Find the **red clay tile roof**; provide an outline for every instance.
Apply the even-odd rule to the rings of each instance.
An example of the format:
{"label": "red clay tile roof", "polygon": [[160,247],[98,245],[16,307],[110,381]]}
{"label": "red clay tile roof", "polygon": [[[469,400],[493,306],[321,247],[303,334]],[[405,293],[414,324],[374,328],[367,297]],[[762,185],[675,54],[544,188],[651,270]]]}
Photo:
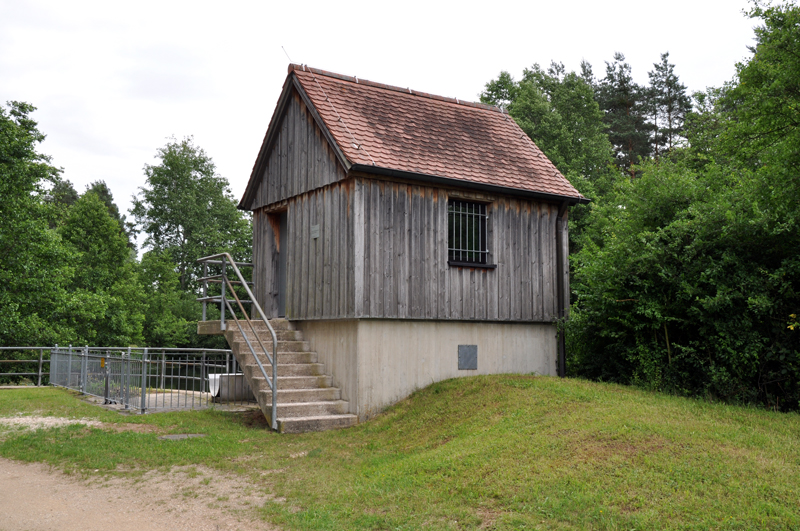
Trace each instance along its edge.
{"label": "red clay tile roof", "polygon": [[346,158],[351,163],[548,194],[578,198],[583,198],[578,192],[506,113],[495,107],[417,92],[410,89],[390,86],[298,65],[289,65],[289,73],[294,73]]}

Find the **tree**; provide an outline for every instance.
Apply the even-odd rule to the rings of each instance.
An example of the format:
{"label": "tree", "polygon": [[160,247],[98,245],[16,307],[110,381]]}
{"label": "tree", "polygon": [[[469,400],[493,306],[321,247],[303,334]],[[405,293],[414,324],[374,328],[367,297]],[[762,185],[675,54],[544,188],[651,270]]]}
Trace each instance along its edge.
{"label": "tree", "polygon": [[501,107],[506,109],[516,100],[519,87],[517,82],[513,78],[508,71],[501,71],[497,79],[489,81],[485,86],[484,90],[480,95],[480,100],[484,103]]}
{"label": "tree", "polygon": [[616,52],[612,63],[606,62],[606,77],[599,82],[597,93],[598,101],[603,112],[609,138],[614,148],[617,166],[634,176],[631,166],[633,166],[651,155],[650,136],[653,127],[647,122],[647,100],[645,90],[633,81],[630,67],[623,54]]}
{"label": "tree", "polygon": [[531,83],[543,93],[551,104],[554,112],[558,117],[560,129],[551,144],[554,148],[549,150],[556,158],[561,160],[563,167],[557,165],[565,175],[581,175],[593,182],[606,173],[611,160],[611,146],[603,124],[603,114],[595,98],[592,85],[582,76],[574,72],[567,73],[563,64],[553,62],[546,73],[538,64],[524,71],[522,83]]}
{"label": "tree", "polygon": [[144,298],[137,274],[137,264],[131,260],[127,238],[119,224],[109,213],[107,206],[95,192],[87,191],[70,209],[59,231],[63,238],[75,251],[76,270],[70,286],[73,296],[85,301],[84,310],[79,319],[70,319],[78,339],[95,344],[114,346],[122,346],[141,343],[144,317]]}
{"label": "tree", "polygon": [[227,251],[237,260],[249,260],[251,256],[252,232],[248,215],[238,210],[226,179],[218,175],[212,159],[188,137],[180,141],[172,140],[157,152],[158,165],[145,165],[146,184],[133,199],[132,213],[139,228],[147,234],[144,246],[154,251],[167,253],[177,265],[181,288],[185,290],[191,289],[199,271],[195,261],[200,257]]}
{"label": "tree", "polygon": [[800,162],[800,106],[800,8],[790,3],[772,7],[764,7],[758,3],[749,13],[750,18],[762,18],[765,25],[755,28],[756,46],[749,49],[754,55],[748,62],[737,64],[737,81],[727,89],[720,103],[731,112],[721,139],[721,145],[724,152],[746,162],[752,167],[759,167],[765,164],[764,157],[773,158],[782,166],[789,166],[796,169]]}
{"label": "tree", "polygon": [[66,298],[66,287],[74,271],[71,262],[73,257],[69,249],[62,244],[60,236],[49,227],[47,210],[43,200],[45,186],[57,180],[60,170],[50,165],[50,158],[36,151],[36,147],[45,138],[30,115],[35,109],[31,104],[10,101],[5,108],[0,105],[0,309],[0,345],[51,344],[60,338],[61,326],[51,318],[63,305]]}
{"label": "tree", "polygon": [[151,250],[142,256],[140,277],[146,297],[146,314],[144,326],[145,345],[157,347],[176,347],[186,345],[191,337],[192,327],[197,320],[197,303],[191,295],[180,289],[180,279],[176,269],[176,265],[167,254]]}
{"label": "tree", "polygon": [[516,83],[508,72],[501,72],[497,79],[489,82],[481,96],[481,102],[505,106],[517,123],[564,175],[574,178],[584,177],[592,182],[606,172],[610,159],[611,147],[603,130],[603,115],[594,97],[593,90],[583,77],[573,72],[567,73],[563,64],[553,62],[546,72],[537,63],[524,71],[522,80]]}
{"label": "tree", "polygon": [[589,230],[594,236],[572,260],[575,270],[572,285],[577,295],[568,329],[570,359],[567,365],[574,374],[697,396],[755,403],[781,410],[800,410],[800,265],[800,132],[800,8],[790,4],[772,7],[754,6],[749,16],[763,19],[763,25],[755,30],[757,43],[750,60],[738,65],[736,79],[721,90],[713,89],[696,96],[697,107],[684,124],[690,145],[666,160],[646,162],[639,167],[640,179],[616,181],[614,189],[597,203]]}
{"label": "tree", "polygon": [[99,180],[88,185],[85,193],[95,193],[98,197],[106,206],[110,215],[120,226],[128,242],[128,247],[135,251],[135,242],[133,236],[133,224],[126,222],[126,216],[121,214],[118,207],[114,202],[113,195],[104,180]]}
{"label": "tree", "polygon": [[648,73],[650,80],[651,109],[654,129],[653,142],[653,147],[656,157],[665,152],[670,152],[682,136],[684,123],[687,115],[691,110],[691,101],[686,92],[686,88],[674,72],[674,65],[669,62],[669,52],[661,54],[661,63],[654,63],[654,70]]}

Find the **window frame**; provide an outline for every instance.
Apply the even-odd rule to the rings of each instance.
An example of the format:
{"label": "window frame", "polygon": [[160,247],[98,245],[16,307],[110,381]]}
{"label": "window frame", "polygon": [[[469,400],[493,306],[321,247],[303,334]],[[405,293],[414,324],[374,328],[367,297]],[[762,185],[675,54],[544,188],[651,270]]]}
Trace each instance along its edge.
{"label": "window frame", "polygon": [[494,269],[497,265],[490,262],[491,258],[488,203],[454,198],[450,198],[447,202],[447,234],[446,238],[447,248],[447,264],[452,267],[464,267]]}

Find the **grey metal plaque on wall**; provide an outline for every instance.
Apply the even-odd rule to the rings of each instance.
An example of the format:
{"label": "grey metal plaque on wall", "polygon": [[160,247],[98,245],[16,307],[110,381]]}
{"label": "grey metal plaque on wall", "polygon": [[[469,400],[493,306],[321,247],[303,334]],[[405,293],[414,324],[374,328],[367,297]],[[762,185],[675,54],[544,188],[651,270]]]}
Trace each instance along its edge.
{"label": "grey metal plaque on wall", "polygon": [[477,345],[458,345],[458,370],[477,370]]}

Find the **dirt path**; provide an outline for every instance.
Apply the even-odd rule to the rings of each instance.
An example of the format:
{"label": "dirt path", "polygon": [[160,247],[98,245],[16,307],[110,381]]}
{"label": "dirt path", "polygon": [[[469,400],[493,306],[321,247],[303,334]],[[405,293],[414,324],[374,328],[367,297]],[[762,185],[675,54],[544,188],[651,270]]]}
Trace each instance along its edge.
{"label": "dirt path", "polygon": [[128,478],[86,479],[61,473],[41,464],[27,464],[0,458],[0,531],[106,531],[110,529],[117,531],[195,530],[201,531],[272,530],[278,529],[252,518],[252,508],[259,507],[269,500],[269,496],[249,488],[242,480],[224,477],[213,471],[196,467],[174,469],[169,473],[149,472],[136,480]]}

